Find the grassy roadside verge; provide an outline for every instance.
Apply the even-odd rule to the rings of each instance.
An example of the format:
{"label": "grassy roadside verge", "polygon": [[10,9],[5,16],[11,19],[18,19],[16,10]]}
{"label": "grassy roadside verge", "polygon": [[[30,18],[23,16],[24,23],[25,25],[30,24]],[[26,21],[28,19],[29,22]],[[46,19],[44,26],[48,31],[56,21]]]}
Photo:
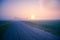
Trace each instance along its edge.
{"label": "grassy roadside verge", "polygon": [[[54,27],[49,25],[43,25],[42,23],[42,25],[31,22],[25,21],[27,22],[23,21],[25,23],[32,26],[33,27],[35,27],[46,31],[58,36],[60,35],[60,30],[57,26],[56,29],[54,25]],[[51,27],[51,28],[50,29],[50,27]]]}
{"label": "grassy roadside verge", "polygon": [[3,34],[7,31],[11,24],[11,22],[5,22],[7,23],[3,23],[1,24],[0,22],[0,39],[2,39]]}

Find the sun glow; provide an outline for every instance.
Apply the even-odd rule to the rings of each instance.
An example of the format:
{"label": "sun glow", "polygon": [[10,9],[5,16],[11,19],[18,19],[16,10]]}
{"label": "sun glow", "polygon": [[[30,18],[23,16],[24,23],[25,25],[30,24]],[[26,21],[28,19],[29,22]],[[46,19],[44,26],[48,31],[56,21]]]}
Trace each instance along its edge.
{"label": "sun glow", "polygon": [[32,20],[35,20],[35,16],[33,14],[31,17]]}

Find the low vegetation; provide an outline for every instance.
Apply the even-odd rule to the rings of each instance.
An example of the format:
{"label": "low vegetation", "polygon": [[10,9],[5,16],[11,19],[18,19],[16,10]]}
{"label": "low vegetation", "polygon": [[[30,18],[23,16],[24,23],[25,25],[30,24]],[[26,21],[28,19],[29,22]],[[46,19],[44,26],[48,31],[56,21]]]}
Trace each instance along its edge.
{"label": "low vegetation", "polygon": [[7,21],[0,21],[0,39],[2,39],[3,34],[7,31],[11,24],[11,22]]}
{"label": "low vegetation", "polygon": [[24,21],[25,23],[31,25],[33,27],[35,27],[46,31],[58,36],[60,36],[60,21],[29,21],[31,22],[27,21]]}

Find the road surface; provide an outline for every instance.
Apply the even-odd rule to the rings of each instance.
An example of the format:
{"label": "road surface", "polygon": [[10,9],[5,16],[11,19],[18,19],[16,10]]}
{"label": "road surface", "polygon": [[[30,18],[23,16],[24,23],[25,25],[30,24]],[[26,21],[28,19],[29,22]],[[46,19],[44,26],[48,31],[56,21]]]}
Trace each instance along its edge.
{"label": "road surface", "polygon": [[4,33],[3,38],[2,40],[59,40],[59,38],[57,36],[53,35],[50,33],[46,32],[43,30],[42,30],[32,27],[31,26],[26,24],[22,22],[14,22],[11,26],[7,31],[7,32]]}

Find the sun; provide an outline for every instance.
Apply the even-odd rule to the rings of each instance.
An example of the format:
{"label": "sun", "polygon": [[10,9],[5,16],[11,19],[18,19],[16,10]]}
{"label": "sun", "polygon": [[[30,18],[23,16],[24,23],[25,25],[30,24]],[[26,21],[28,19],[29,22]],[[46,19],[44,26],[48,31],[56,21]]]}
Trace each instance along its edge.
{"label": "sun", "polygon": [[35,20],[35,16],[33,14],[31,17],[31,20]]}

